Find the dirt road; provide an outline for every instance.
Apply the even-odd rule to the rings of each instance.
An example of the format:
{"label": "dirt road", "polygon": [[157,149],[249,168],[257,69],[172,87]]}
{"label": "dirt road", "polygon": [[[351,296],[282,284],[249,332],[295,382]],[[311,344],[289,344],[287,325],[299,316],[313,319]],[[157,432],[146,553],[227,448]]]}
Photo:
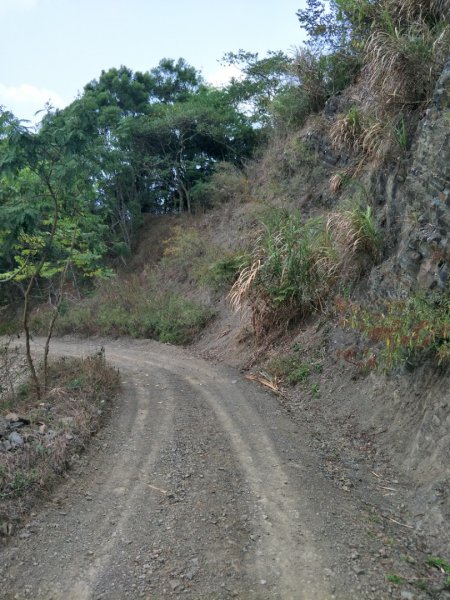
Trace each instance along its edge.
{"label": "dirt road", "polygon": [[[68,600],[142,598],[154,599],[175,597],[309,600],[389,597],[383,575],[364,562],[351,543],[365,538],[364,522],[349,495],[333,486],[323,474],[308,441],[308,433],[290,420],[275,398],[244,379],[233,369],[211,365],[183,350],[150,342],[119,341],[106,343],[106,358],[120,369],[124,388],[108,424],[94,439],[89,452],[83,456],[51,499],[0,553],[1,598],[63,599]],[[72,355],[88,354],[100,347],[98,342],[54,341],[52,353]]]}

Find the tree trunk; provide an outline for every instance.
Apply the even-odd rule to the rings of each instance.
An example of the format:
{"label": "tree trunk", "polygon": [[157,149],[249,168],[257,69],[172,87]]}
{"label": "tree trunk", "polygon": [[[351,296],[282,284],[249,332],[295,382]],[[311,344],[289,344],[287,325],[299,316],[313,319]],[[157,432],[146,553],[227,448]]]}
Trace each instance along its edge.
{"label": "tree trunk", "polygon": [[48,358],[50,341],[52,337],[54,326],[59,313],[63,297],[63,288],[67,277],[67,273],[71,262],[73,249],[75,241],[75,233],[74,233],[68,257],[60,278],[58,293],[58,297],[54,312],[50,321],[47,333],[47,336],[44,349],[44,361],[43,365],[44,377],[44,389],[47,390],[48,376]]}
{"label": "tree trunk", "polygon": [[31,349],[30,344],[31,336],[29,328],[29,300],[30,294],[35,278],[35,273],[31,278],[24,295],[23,325],[25,335],[26,349],[26,356],[28,364],[38,400],[41,400],[41,387],[31,354]]}
{"label": "tree trunk", "polygon": [[59,208],[57,198],[49,181],[47,179],[46,185],[54,204],[53,220],[47,247],[43,254],[32,275],[24,294],[23,327],[25,333],[26,351],[26,356],[28,364],[38,400],[42,398],[42,390],[31,353],[31,348],[30,343],[31,339],[31,335],[29,327],[29,303],[31,291],[44,265],[47,255],[47,250],[51,247],[57,228],[59,217]]}

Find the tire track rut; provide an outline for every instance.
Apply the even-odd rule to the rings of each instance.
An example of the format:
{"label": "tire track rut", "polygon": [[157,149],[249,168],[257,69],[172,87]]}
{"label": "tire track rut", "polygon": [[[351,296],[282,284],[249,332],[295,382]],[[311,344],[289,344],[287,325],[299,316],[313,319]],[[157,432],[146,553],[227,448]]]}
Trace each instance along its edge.
{"label": "tire track rut", "polygon": [[[82,467],[58,488],[55,496],[31,519],[25,539],[18,537],[0,553],[1,598],[65,599],[74,600],[171,597],[303,600],[362,597],[360,584],[337,551],[339,527],[356,527],[347,498],[321,477],[317,461],[298,428],[284,413],[274,398],[239,377],[234,370],[211,365],[181,349],[150,342],[121,340],[104,342],[107,359],[120,369],[124,389],[108,424],[94,440]],[[52,350],[56,354],[85,355],[99,348],[99,342],[54,340]],[[330,564],[339,574],[339,583],[326,571]],[[35,349],[38,353],[43,342],[36,340]],[[334,514],[339,522],[338,528],[332,526]]]}

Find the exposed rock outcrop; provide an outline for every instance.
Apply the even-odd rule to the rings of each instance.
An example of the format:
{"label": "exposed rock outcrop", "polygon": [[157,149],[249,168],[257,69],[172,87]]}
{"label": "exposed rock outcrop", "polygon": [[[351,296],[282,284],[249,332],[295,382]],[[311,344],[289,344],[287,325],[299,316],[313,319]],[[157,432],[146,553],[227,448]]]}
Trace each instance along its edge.
{"label": "exposed rock outcrop", "polygon": [[389,294],[412,290],[426,291],[436,289],[443,289],[447,288],[450,269],[450,57],[436,86],[432,102],[420,124],[413,144],[411,161],[404,182],[399,181],[398,170],[393,174],[384,176],[386,231],[395,239],[387,240],[395,249],[394,253],[388,260],[372,272],[371,287],[378,293]]}

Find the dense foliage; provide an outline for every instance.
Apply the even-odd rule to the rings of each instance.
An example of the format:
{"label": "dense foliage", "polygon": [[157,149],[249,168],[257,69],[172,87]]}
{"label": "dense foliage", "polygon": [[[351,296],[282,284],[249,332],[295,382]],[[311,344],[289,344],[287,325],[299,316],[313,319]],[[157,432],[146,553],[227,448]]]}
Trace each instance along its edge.
{"label": "dense foliage", "polygon": [[41,203],[52,205],[51,194],[57,190],[65,209],[89,212],[93,229],[101,227],[103,234],[96,232],[95,239],[105,243],[110,254],[119,255],[130,250],[134,228],[139,224],[141,212],[193,211],[202,207],[198,205],[199,191],[221,161],[228,161],[239,166],[252,153],[257,136],[247,117],[236,109],[229,93],[206,86],[198,72],[181,59],[177,62],[164,58],[156,68],[146,73],[133,72],[125,66],[102,73],[100,78],[86,85],[82,94],[68,107],[59,111],[48,111],[36,132],[27,129],[6,112],[2,112],[1,131],[2,157],[0,167],[2,236],[6,250],[2,257],[2,270],[17,263],[11,252],[21,234],[33,234],[40,222],[47,220]]}
{"label": "dense foliage", "polygon": [[[128,261],[144,213],[199,212],[235,196],[246,202],[256,196],[280,204],[301,194],[296,175],[319,168],[314,148],[296,134],[306,123],[310,125],[332,96],[335,106],[315,123],[331,147],[350,154],[344,171],[334,173],[329,183],[336,193],[370,160],[381,163],[408,151],[412,136],[450,47],[447,0],[307,0],[305,8],[296,14],[308,37],[306,44],[290,56],[270,50],[265,57],[243,50],[227,53],[222,61],[239,69],[240,74],[220,90],[207,85],[198,71],[183,60],[164,59],[148,72],[135,72],[124,66],[104,71],[64,110],[48,110],[36,129],[27,128],[9,112],[0,110],[0,306],[15,301],[19,289],[24,300],[23,325],[28,337],[30,305],[47,297],[55,309],[54,318],[47,319],[49,340],[64,297],[91,278],[112,275],[109,267]],[[290,214],[267,224],[250,257],[239,252],[222,257],[208,270],[211,279],[234,281],[235,302],[250,301],[260,322],[275,323],[321,307],[335,285],[349,278],[358,279],[365,267],[378,259],[380,247],[371,209],[364,203],[345,211],[332,211],[321,222]],[[262,185],[246,166],[258,147],[266,148],[260,167]],[[139,336],[159,331],[160,321],[140,330]],[[190,312],[176,300],[177,312]],[[157,302],[171,305],[163,293]],[[192,321],[204,323],[203,315]]]}

